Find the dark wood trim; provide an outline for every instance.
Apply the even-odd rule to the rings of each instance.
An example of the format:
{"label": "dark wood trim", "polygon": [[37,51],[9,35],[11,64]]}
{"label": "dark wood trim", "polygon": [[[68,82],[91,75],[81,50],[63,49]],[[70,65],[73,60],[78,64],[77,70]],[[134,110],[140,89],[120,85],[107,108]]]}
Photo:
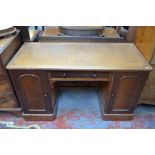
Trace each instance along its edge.
{"label": "dark wood trim", "polygon": [[53,114],[33,114],[35,115],[31,114],[32,115],[28,114],[22,113],[22,115],[26,121],[54,121],[56,118],[57,117]]}
{"label": "dark wood trim", "polygon": [[103,120],[116,121],[121,121],[119,120],[124,121],[128,121],[133,119],[134,115],[132,114],[112,114],[102,113],[102,118]]}
{"label": "dark wood trim", "polygon": [[14,109],[9,108],[11,109],[7,108],[5,109],[0,109],[0,113],[7,113],[15,115],[17,117],[22,117],[22,115],[21,108],[12,108]]}
{"label": "dark wood trim", "polygon": [[82,36],[84,37],[69,36],[58,36],[44,37],[42,36],[39,41],[40,42],[80,42],[78,43],[83,42],[92,42],[96,43],[94,42],[99,43],[108,43],[112,42],[117,43],[123,42],[122,43],[124,42],[124,38],[123,37],[117,38],[112,38],[96,37],[86,37]]}

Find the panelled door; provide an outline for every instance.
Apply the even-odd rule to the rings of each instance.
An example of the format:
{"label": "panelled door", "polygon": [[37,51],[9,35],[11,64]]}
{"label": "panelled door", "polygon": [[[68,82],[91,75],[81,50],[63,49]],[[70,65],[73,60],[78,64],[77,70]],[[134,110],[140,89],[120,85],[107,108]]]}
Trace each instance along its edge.
{"label": "panelled door", "polygon": [[107,103],[106,102],[105,112],[108,113],[128,113],[132,113],[137,103],[138,99],[140,95],[148,74],[147,72],[124,72],[120,73],[114,73],[114,78],[111,91],[110,92]]}
{"label": "panelled door", "polygon": [[10,75],[11,75],[13,80],[12,81],[19,100],[21,104],[22,110],[25,113],[32,114],[30,113],[36,114],[34,113],[40,114],[53,113],[52,98],[51,94],[52,94],[50,86],[49,87],[48,76],[47,71],[23,71],[15,70],[17,71],[12,70],[11,72],[10,70]]}

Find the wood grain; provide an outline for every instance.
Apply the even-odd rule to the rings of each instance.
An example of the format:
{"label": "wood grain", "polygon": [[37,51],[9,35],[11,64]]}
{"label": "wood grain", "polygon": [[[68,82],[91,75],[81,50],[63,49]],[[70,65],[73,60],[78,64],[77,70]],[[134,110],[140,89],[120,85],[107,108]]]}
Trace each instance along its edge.
{"label": "wood grain", "polygon": [[146,26],[142,27],[138,27],[136,35],[136,40],[135,42],[137,47],[148,61],[150,62],[153,56],[155,48],[155,27],[153,26]]}
{"label": "wood grain", "polygon": [[155,105],[155,72],[155,65],[154,67],[155,61],[155,26],[141,26],[143,27],[138,27],[137,30],[136,38],[135,43],[137,47],[144,56],[148,62],[152,65],[153,70],[151,71],[147,81],[145,85],[139,101],[139,103],[151,104]]}
{"label": "wood grain", "polygon": [[0,109],[3,108],[1,109],[6,108],[4,109],[9,108],[9,109],[12,108],[18,108],[18,104],[17,104],[15,99],[13,95],[9,94],[0,94]]}

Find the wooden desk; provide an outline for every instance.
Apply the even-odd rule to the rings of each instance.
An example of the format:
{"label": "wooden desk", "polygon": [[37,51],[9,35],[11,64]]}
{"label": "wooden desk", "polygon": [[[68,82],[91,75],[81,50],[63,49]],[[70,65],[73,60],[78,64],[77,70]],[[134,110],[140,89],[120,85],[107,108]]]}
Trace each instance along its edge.
{"label": "wooden desk", "polygon": [[128,43],[58,43],[25,43],[7,66],[15,89],[22,108],[23,115],[25,119],[36,120],[50,120],[54,119],[57,105],[58,91],[59,90],[58,83],[64,81],[78,81],[97,82],[99,98],[103,118],[113,120],[128,120],[133,118],[133,112],[135,108],[142,89],[149,72],[152,68],[140,53],[133,43]]}

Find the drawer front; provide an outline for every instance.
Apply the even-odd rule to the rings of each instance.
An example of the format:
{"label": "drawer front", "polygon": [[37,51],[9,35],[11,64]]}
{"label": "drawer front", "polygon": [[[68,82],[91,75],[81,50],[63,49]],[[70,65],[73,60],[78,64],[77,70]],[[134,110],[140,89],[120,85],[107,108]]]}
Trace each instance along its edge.
{"label": "drawer front", "polygon": [[0,94],[0,109],[7,108],[17,108],[18,106],[18,104],[17,104],[15,99],[13,95],[11,94]]}
{"label": "drawer front", "polygon": [[64,71],[52,72],[53,71],[49,72],[49,78],[111,78],[111,73],[105,72],[80,72],[76,71],[78,72],[68,71]]}
{"label": "drawer front", "polygon": [[11,88],[9,84],[9,81],[2,79],[4,80],[0,80],[0,93],[8,93],[12,92]]}

